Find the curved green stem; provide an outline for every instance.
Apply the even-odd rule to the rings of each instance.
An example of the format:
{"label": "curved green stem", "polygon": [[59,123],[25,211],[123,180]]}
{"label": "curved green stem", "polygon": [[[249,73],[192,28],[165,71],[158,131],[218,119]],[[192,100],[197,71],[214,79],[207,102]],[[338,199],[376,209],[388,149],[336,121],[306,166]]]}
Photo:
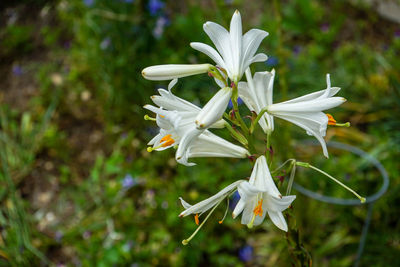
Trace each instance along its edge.
{"label": "curved green stem", "polygon": [[305,162],[296,162],[296,165],[301,166],[306,168],[310,168],[317,171],[326,176],[340,185],[350,192],[354,194],[356,197],[360,199],[361,203],[363,203],[367,200],[363,197],[362,197],[352,189],[347,186],[329,174],[310,164]]}

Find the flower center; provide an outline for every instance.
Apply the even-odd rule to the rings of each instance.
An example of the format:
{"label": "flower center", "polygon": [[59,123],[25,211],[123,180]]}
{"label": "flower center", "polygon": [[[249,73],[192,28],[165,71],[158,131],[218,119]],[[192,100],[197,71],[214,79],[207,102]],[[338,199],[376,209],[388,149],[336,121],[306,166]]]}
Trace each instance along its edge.
{"label": "flower center", "polygon": [[263,199],[261,199],[260,201],[259,199],[257,206],[255,207],[253,211],[254,215],[254,216],[258,216],[257,215],[261,217],[262,217],[263,211],[262,207]]}
{"label": "flower center", "polygon": [[328,118],[328,125],[336,125],[337,122],[336,121],[331,114],[326,114]]}

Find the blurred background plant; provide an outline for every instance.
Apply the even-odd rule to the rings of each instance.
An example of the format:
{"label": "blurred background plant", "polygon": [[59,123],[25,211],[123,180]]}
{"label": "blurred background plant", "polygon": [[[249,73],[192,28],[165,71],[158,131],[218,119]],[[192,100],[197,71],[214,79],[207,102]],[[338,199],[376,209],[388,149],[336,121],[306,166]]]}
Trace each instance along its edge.
{"label": "blurred background plant", "polygon": [[[382,162],[391,176],[391,188],[375,206],[361,266],[400,266],[400,225],[398,221],[400,194],[399,172],[400,132],[400,24],[370,1],[327,1],[306,0],[264,1],[220,0],[214,1],[110,0],[32,1],[1,1],[0,32],[0,150],[1,154],[0,191],[0,266],[64,265],[69,266],[138,266],[171,265],[175,266],[220,265],[290,266],[291,262],[283,234],[267,221],[260,227],[250,230],[229,218],[221,225],[216,223],[223,215],[223,207],[215,213],[215,224],[211,219],[188,247],[182,247],[181,240],[189,236],[196,226],[193,220],[177,218],[181,210],[178,195],[196,203],[232,181],[245,178],[250,172],[247,162],[238,160],[198,159],[199,165],[187,169],[177,165],[172,151],[151,154],[146,151],[146,144],[155,133],[156,126],[143,120],[143,106],[159,87],[167,87],[167,82],[154,83],[144,80],[139,73],[144,67],[156,64],[208,62],[208,58],[190,48],[190,41],[210,42],[201,27],[205,21],[212,20],[226,26],[235,8],[241,11],[245,29],[260,28],[270,32],[260,49],[271,57],[267,62],[255,65],[257,70],[276,68],[278,74],[274,94],[276,102],[325,88],[325,73],[331,73],[333,85],[343,88],[339,94],[349,101],[334,111],[338,121],[351,121],[352,128],[329,128],[326,139],[352,144],[367,151]],[[293,211],[305,247],[311,254],[315,266],[351,266],[354,261],[363,222],[367,212],[365,206],[345,207],[326,204],[298,195]],[[310,155],[310,148],[302,146],[302,139],[308,138],[302,131],[277,120],[277,126],[287,130],[283,136],[273,136],[274,152],[278,155],[308,160],[344,181],[365,196],[379,190],[380,176],[351,153],[332,153],[330,161],[324,161],[319,150]],[[191,79],[181,79],[174,91],[180,96],[203,106],[217,88],[204,74]],[[312,171],[299,171],[296,180],[306,187],[327,195],[349,197],[347,193]],[[400,6],[396,1],[381,1],[393,3],[392,13]],[[287,149],[289,143],[297,149]]]}

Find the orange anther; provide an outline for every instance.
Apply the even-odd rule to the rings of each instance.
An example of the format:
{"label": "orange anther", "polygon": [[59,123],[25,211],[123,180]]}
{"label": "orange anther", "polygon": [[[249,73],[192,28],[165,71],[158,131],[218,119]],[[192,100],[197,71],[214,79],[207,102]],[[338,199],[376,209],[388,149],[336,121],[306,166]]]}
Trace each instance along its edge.
{"label": "orange anther", "polygon": [[256,217],[257,215],[261,217],[262,217],[263,213],[262,205],[263,201],[262,199],[260,201],[259,199],[257,206],[254,208],[253,212]]}
{"label": "orange anther", "polygon": [[194,218],[195,218],[195,221],[196,225],[199,225],[199,216],[197,213]]}
{"label": "orange anther", "polygon": [[326,114],[328,118],[328,125],[336,125],[337,122],[336,121],[331,114]]}
{"label": "orange anther", "polygon": [[172,137],[171,139],[171,134],[169,134],[165,136],[160,140],[160,144],[161,143],[163,144],[160,146],[165,147],[172,145],[175,141]]}

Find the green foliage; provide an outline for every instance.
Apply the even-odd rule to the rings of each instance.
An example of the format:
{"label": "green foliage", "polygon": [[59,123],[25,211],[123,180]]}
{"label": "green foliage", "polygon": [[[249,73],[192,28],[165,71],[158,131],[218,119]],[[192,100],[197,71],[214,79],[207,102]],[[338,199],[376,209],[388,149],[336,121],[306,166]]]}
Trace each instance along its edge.
{"label": "green foliage", "polygon": [[[329,205],[298,195],[290,214],[299,231],[288,237],[267,220],[258,228],[248,229],[228,216],[223,224],[218,224],[227,206],[223,202],[189,246],[182,246],[181,241],[189,236],[196,228],[193,218],[178,218],[181,208],[178,197],[182,196],[191,204],[206,198],[233,181],[248,177],[251,170],[246,161],[223,159],[196,159],[197,166],[185,169],[174,161],[174,150],[147,153],[146,144],[156,132],[155,125],[142,119],[146,112],[142,108],[159,87],[166,87],[168,82],[148,82],[139,74],[145,66],[168,63],[214,63],[188,45],[193,41],[210,43],[201,26],[208,19],[228,27],[230,17],[236,8],[241,11],[245,31],[253,27],[267,30],[270,34],[259,49],[275,60],[253,65],[256,70],[276,69],[278,74],[274,90],[274,101],[280,101],[325,88],[325,74],[330,72],[333,85],[341,87],[340,95],[349,100],[342,108],[331,110],[338,121],[351,121],[352,128],[329,128],[327,138],[355,145],[369,152],[383,163],[391,176],[391,187],[385,196],[376,203],[361,265],[376,266],[397,266],[400,238],[400,225],[398,221],[400,194],[398,159],[400,152],[400,59],[400,38],[394,34],[398,26],[383,20],[371,9],[339,1],[328,2],[299,0],[287,1],[209,1],[205,3],[193,1],[166,2],[166,7],[154,16],[149,13],[148,1],[97,0],[92,2],[75,0],[42,5],[54,18],[43,24],[36,21],[10,24],[1,29],[0,57],[12,59],[40,55],[40,59],[33,69],[37,88],[25,109],[1,94],[0,121],[0,150],[2,157],[0,177],[1,224],[0,265],[24,266],[61,263],[70,266],[123,266],[134,264],[141,266],[175,266],[222,265],[289,266],[293,262],[288,247],[292,244],[304,250],[303,261],[308,262],[308,250],[315,266],[351,266],[354,261],[367,207],[345,207]],[[331,149],[329,162],[322,158],[320,148],[305,146],[300,140],[309,138],[304,131],[276,119],[276,127],[285,129],[284,135],[273,135],[274,163],[273,169],[290,156],[309,162],[338,178],[363,195],[373,194],[380,187],[380,177],[376,170],[354,155]],[[217,88],[207,75],[180,79],[173,93],[203,106]],[[349,198],[349,193],[318,174],[299,167],[295,180],[310,189],[326,195]],[[254,247],[253,257],[249,263],[243,263],[237,255],[245,244]],[[168,18],[161,35],[154,32],[161,14]],[[10,79],[23,79],[23,75],[18,77],[10,71]],[[279,190],[286,192],[286,179]],[[41,41],[32,43],[32,38],[37,38]]]}

